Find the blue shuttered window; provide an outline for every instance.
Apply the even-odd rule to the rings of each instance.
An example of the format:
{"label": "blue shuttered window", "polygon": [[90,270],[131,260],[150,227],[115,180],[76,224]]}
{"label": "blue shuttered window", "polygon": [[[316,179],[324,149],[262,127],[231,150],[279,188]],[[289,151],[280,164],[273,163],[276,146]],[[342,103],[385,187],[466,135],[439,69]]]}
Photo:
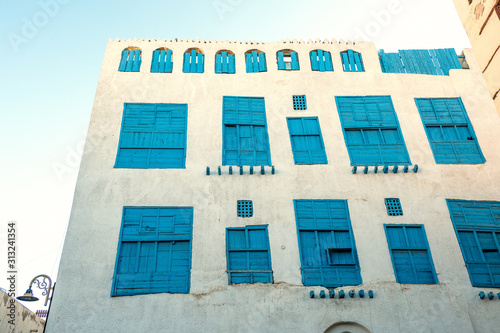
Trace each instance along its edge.
{"label": "blue shuttered window", "polygon": [[203,73],[204,71],[204,55],[202,51],[198,49],[189,49],[184,53],[183,68],[183,72],[186,73]]}
{"label": "blue shuttered window", "polygon": [[313,286],[336,287],[348,285],[357,285],[362,283],[358,258],[355,245],[354,236],[352,232],[347,203],[345,200],[294,200],[296,220],[298,233],[302,275],[302,281],[305,286]]}
{"label": "blue shuttered window", "polygon": [[216,53],[215,62],[215,73],[228,73],[232,74],[235,73],[235,55],[231,51],[225,50],[223,50]]}
{"label": "blue shuttered window", "polygon": [[223,165],[271,165],[271,159],[266,120],[264,98],[260,97],[245,97],[223,96]]}
{"label": "blue shuttered window", "polygon": [[320,72],[329,71],[333,71],[333,66],[332,62],[331,53],[327,51],[324,51],[320,49],[316,50],[314,50],[310,52],[311,69],[314,71],[322,71]]}
{"label": "blue shuttered window", "polygon": [[140,72],[140,67],[142,60],[142,53],[140,49],[136,48],[128,48],[123,50],[119,67],[119,71],[128,72]]}
{"label": "blue shuttered window", "polygon": [[189,293],[190,285],[191,255],[191,248],[193,213],[193,207],[124,207],[121,229],[111,295],[113,296],[158,293]]}
{"label": "blue shuttered window", "polygon": [[340,53],[344,71],[349,72],[364,72],[364,67],[361,54],[350,49]]}
{"label": "blue shuttered window", "polygon": [[457,236],[472,285],[476,287],[500,287],[500,202],[490,201],[479,201],[449,200],[448,198],[447,202],[451,217]]}
{"label": "blue shuttered window", "polygon": [[261,51],[257,50],[250,50],[245,53],[246,72],[249,73],[262,72],[266,72],[267,70],[266,60],[265,53]]}
{"label": "blue shuttered window", "polygon": [[227,268],[229,280],[229,284],[252,283],[273,283],[273,279],[268,234],[267,225],[257,225],[253,226],[247,226],[243,228],[226,228],[226,235],[227,259]]}
{"label": "blue shuttered window", "polygon": [[450,69],[461,69],[462,66],[454,49],[423,49],[421,50],[400,50],[396,53],[385,53],[384,50],[380,50],[379,54],[379,58],[382,70],[385,73],[409,73],[435,75],[449,75]]}
{"label": "blue shuttered window", "polygon": [[428,137],[429,141],[436,163],[441,164],[480,164],[485,162],[474,132],[460,98],[449,98],[427,99],[417,98],[415,100]]}
{"label": "blue shuttered window", "polygon": [[344,137],[351,161],[351,165],[386,165],[411,164],[410,160],[399,125],[397,117],[390,96],[354,96],[352,97],[336,97],[336,102],[344,133]]}
{"label": "blue shuttered window", "polygon": [[384,225],[392,261],[396,277],[396,282],[404,284],[433,284],[438,282],[423,225]]}
{"label": "blue shuttered window", "polygon": [[187,104],[160,104],[138,103],[125,103],[124,108],[118,151],[115,164],[115,168],[185,168],[187,121]]}
{"label": "blue shuttered window", "polygon": [[327,164],[327,158],[320,128],[318,117],[288,117],[287,121],[295,164]]}
{"label": "blue shuttered window", "polygon": [[154,50],[152,59],[151,70],[152,73],[171,73],[173,68],[172,55],[172,51],[165,48]]}
{"label": "blue shuttered window", "polygon": [[277,52],[277,58],[278,70],[300,70],[297,52],[290,50],[282,50]]}

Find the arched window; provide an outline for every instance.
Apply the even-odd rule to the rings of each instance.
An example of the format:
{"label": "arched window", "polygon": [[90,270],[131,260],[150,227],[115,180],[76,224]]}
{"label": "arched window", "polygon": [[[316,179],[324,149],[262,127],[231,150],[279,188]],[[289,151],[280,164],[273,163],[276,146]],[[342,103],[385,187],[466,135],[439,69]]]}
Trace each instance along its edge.
{"label": "arched window", "polygon": [[259,50],[254,49],[246,52],[245,51],[246,72],[248,73],[259,72],[263,72],[267,71],[267,67],[266,62],[265,53]]}
{"label": "arched window", "polygon": [[215,62],[215,73],[235,73],[235,56],[233,52],[228,50],[221,50],[216,53]]}
{"label": "arched window", "polygon": [[184,53],[183,72],[186,73],[204,73],[204,56],[203,51],[197,48],[190,48]]}
{"label": "arched window", "polygon": [[310,52],[311,69],[314,71],[333,71],[333,66],[332,62],[331,53],[327,51],[324,51],[320,49],[318,49]]}
{"label": "arched window", "polygon": [[142,59],[141,54],[141,50],[137,47],[128,47],[122,51],[121,62],[120,60],[119,71],[128,72],[139,72]]}
{"label": "arched window", "polygon": [[164,47],[156,49],[153,53],[152,63],[151,66],[151,73],[171,73],[173,68],[172,55],[172,50],[171,50]]}
{"label": "arched window", "polygon": [[361,54],[352,50],[353,49],[349,49],[345,51],[340,53],[341,55],[342,62],[344,71],[349,72],[364,72],[364,68],[362,60]]}
{"label": "arched window", "polygon": [[277,58],[278,70],[299,70],[299,65],[298,56],[296,52],[292,50],[287,49],[285,50],[281,50],[277,52]]}

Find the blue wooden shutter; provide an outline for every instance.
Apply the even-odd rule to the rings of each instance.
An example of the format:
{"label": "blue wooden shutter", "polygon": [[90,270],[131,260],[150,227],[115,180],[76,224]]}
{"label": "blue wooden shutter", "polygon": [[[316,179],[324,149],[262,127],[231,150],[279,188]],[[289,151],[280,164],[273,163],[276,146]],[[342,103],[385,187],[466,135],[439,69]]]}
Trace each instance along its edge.
{"label": "blue wooden shutter", "polygon": [[187,104],[159,104],[137,103],[125,103],[117,156],[114,168],[185,168],[186,144],[187,118]]}
{"label": "blue wooden shutter", "polygon": [[344,71],[348,71],[347,72],[351,71],[351,66],[350,68],[349,60],[347,52],[341,52],[341,57]]}
{"label": "blue wooden shutter", "polygon": [[320,52],[320,50],[316,51],[311,51],[310,53],[311,69],[314,71],[318,71],[320,70],[319,66],[318,57],[318,52]]}
{"label": "blue wooden shutter", "polygon": [[216,54],[215,61],[215,73],[223,73],[222,66],[222,60],[223,62],[222,54]]}
{"label": "blue wooden shutter", "polygon": [[319,124],[318,117],[288,117],[287,120],[290,136],[295,164],[327,164],[327,159]]}
{"label": "blue wooden shutter", "polygon": [[298,56],[296,52],[291,52],[291,70],[299,70],[299,65]]}
{"label": "blue wooden shutter", "polygon": [[277,51],[277,56],[278,70],[286,70],[286,65],[284,61],[284,56],[282,51],[278,52]]}
{"label": "blue wooden shutter", "polygon": [[335,287],[362,284],[358,259],[346,201],[342,200],[294,200],[296,220],[299,237],[299,244],[303,285],[307,286],[318,285],[326,287]]}
{"label": "blue wooden shutter", "polygon": [[119,71],[126,71],[128,56],[129,58],[129,50],[126,49],[122,51],[121,59],[119,67]]}
{"label": "blue wooden shutter", "polygon": [[151,72],[154,73],[171,73],[173,68],[172,57],[172,51],[170,50],[156,50],[153,52],[153,56],[151,66]]}
{"label": "blue wooden shutter", "polygon": [[267,71],[267,66],[266,62],[265,53],[261,52],[258,56],[259,60],[258,65],[258,70],[259,72],[263,72]]}
{"label": "blue wooden shutter", "polygon": [[437,277],[435,273],[423,226],[419,225],[385,225],[386,233],[397,282],[399,283],[418,284],[428,284],[437,283]]}
{"label": "blue wooden shutter", "polygon": [[160,50],[156,50],[153,52],[153,56],[151,66],[151,71],[152,73],[156,73],[160,72],[159,68],[160,58]]}
{"label": "blue wooden shutter", "polygon": [[323,52],[325,61],[325,71],[333,71],[333,65],[332,61],[331,54],[330,52]]}
{"label": "blue wooden shutter", "polygon": [[259,72],[259,53],[258,55],[257,51],[252,51],[252,58],[253,72]]}
{"label": "blue wooden shutter", "polygon": [[[197,63],[196,72],[199,73],[203,73],[204,71],[204,54],[202,52],[198,52],[197,55]],[[193,61],[193,58],[192,59]]]}
{"label": "blue wooden shutter", "polygon": [[235,55],[233,54],[229,54],[228,57],[228,73],[230,73],[234,74],[235,72]]}
{"label": "blue wooden shutter", "polygon": [[183,72],[185,73],[189,73],[191,72],[190,67],[191,69],[191,55],[189,52],[185,52],[184,54],[183,67]]}
{"label": "blue wooden shutter", "polygon": [[190,55],[190,65],[189,72],[192,73],[196,73],[198,68],[197,61],[197,56],[198,52],[195,50],[191,50]]}
{"label": "blue wooden shutter", "polygon": [[120,237],[113,281],[112,295],[129,295],[167,292],[172,293],[188,293],[190,286],[191,248],[193,212],[192,207],[124,207]]}
{"label": "blue wooden shutter", "polygon": [[132,54],[134,55],[133,62],[132,70],[130,70],[134,72],[138,72],[140,71],[140,67],[142,60],[141,55],[141,51],[140,49],[136,49],[134,53],[134,51],[131,51],[131,56]]}
{"label": "blue wooden shutter", "polygon": [[252,53],[246,53],[245,55],[246,71],[247,73],[251,73],[253,72],[252,57]]}
{"label": "blue wooden shutter", "polygon": [[364,70],[363,62],[362,61],[361,54],[357,52],[354,52],[354,59],[357,73],[358,72],[363,72]]}
{"label": "blue wooden shutter", "polygon": [[272,283],[272,274],[269,245],[267,226],[248,226],[244,228],[226,228],[227,261],[229,280],[229,284],[252,283]]}
{"label": "blue wooden shutter", "polygon": [[225,51],[223,52],[222,53],[222,72],[227,73],[228,73],[228,56],[226,51]]}

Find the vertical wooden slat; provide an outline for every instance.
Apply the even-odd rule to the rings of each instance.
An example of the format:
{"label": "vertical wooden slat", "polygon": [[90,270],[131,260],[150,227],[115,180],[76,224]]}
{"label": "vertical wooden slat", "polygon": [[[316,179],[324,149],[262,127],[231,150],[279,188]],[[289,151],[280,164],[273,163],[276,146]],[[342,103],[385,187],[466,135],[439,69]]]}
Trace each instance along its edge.
{"label": "vertical wooden slat", "polygon": [[286,65],[285,65],[283,52],[279,51],[281,52],[277,52],[277,58],[278,70],[286,70]]}
{"label": "vertical wooden slat", "polygon": [[299,65],[298,56],[296,52],[291,52],[291,69],[294,70],[298,70],[300,69]]}
{"label": "vertical wooden slat", "polygon": [[257,51],[252,51],[252,64],[253,68],[252,72],[259,72],[259,65],[258,60],[259,62],[259,57],[257,53]]}
{"label": "vertical wooden slat", "polygon": [[348,57],[347,52],[341,52],[341,55],[343,67],[344,71],[349,72],[350,70],[349,60]]}
{"label": "vertical wooden slat", "polygon": [[159,54],[160,54],[159,50],[155,50],[153,53],[151,68],[151,72],[154,73],[158,73],[159,69],[158,63],[159,59]]}
{"label": "vertical wooden slat", "polygon": [[135,50],[130,50],[129,53],[126,65],[126,67],[125,71],[129,72],[132,71],[135,53]]}
{"label": "vertical wooden slat", "polygon": [[319,71],[323,72],[326,69],[324,55],[325,57],[325,53],[321,50],[318,50],[318,59]]}
{"label": "vertical wooden slat", "polygon": [[260,72],[264,72],[267,71],[267,67],[265,53],[261,52],[258,56],[259,58],[259,62],[258,67]]}
{"label": "vertical wooden slat", "polygon": [[165,64],[166,58],[166,54],[165,50],[161,50],[159,54],[159,59],[158,57],[159,63],[158,69],[160,73],[165,73],[165,68],[166,62]]}
{"label": "vertical wooden slat", "polygon": [[229,54],[228,57],[228,72],[231,73],[235,73],[235,55],[233,54]]}
{"label": "vertical wooden slat", "polygon": [[191,63],[190,65],[191,59],[191,54],[189,52],[185,52],[184,54],[183,67],[183,72],[186,73],[190,73]]}
{"label": "vertical wooden slat", "polygon": [[203,73],[204,71],[204,54],[202,52],[198,52],[197,57],[197,68],[196,72],[199,73]]}
{"label": "vertical wooden slat", "polygon": [[228,56],[226,51],[223,51],[221,55],[221,64],[222,66],[221,71],[224,73],[228,73]]}
{"label": "vertical wooden slat", "polygon": [[317,51],[311,51],[310,54],[311,70],[316,71],[318,71],[319,70],[318,59],[317,60],[319,49],[317,53]]}
{"label": "vertical wooden slat", "polygon": [[215,59],[215,73],[223,73],[222,68],[222,54],[216,54]]}
{"label": "vertical wooden slat", "polygon": [[142,50],[139,49],[135,50],[134,60],[133,63],[133,67],[132,71],[137,72],[141,71],[140,70],[140,66],[142,61],[141,55],[141,51]]}
{"label": "vertical wooden slat", "polygon": [[119,71],[126,71],[127,64],[127,60],[129,56],[130,51],[126,49],[122,51],[121,60],[119,66]]}
{"label": "vertical wooden slat", "polygon": [[168,73],[172,73],[173,68],[172,55],[172,50],[168,50],[167,52],[166,59],[166,64],[165,71]]}

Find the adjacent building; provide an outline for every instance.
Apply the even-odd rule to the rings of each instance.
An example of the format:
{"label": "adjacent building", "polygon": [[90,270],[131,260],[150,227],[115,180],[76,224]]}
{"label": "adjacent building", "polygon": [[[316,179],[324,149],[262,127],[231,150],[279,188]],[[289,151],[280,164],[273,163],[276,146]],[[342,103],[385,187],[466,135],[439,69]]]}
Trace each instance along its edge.
{"label": "adjacent building", "polygon": [[414,50],[385,53],[370,42],[304,41],[261,42],[133,39],[109,41],[103,61],[58,276],[58,283],[47,326],[48,332],[496,332],[500,324],[500,152],[497,145],[500,122],[482,74],[482,68],[470,49],[460,59],[452,49]]}

